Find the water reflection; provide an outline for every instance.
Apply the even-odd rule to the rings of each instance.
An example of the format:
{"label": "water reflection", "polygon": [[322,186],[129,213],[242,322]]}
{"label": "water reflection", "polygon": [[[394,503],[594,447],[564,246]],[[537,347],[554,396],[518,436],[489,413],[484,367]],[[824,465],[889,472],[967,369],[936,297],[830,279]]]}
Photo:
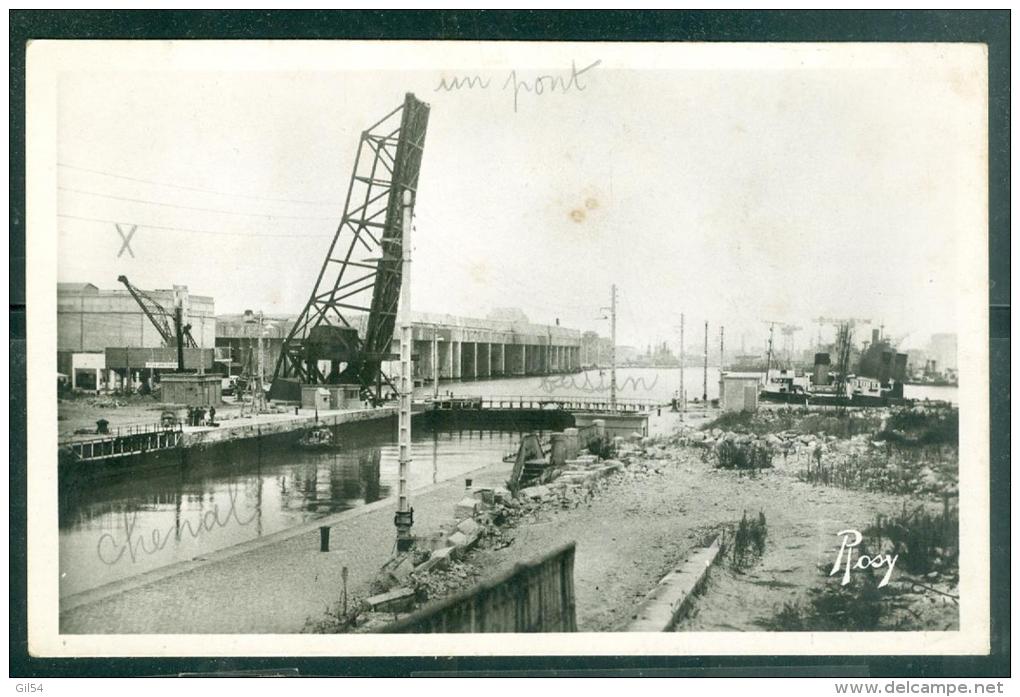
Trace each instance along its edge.
{"label": "water reflection", "polygon": [[[398,453],[390,428],[364,428],[341,434],[341,450],[309,453],[290,446],[236,444],[207,453],[189,453],[188,458],[162,458],[156,468],[134,469],[114,477],[61,477],[59,502],[61,595],[71,594],[293,527],[326,515],[387,498],[397,491]],[[412,445],[411,489],[453,477],[476,468],[495,463],[519,441],[520,434],[513,431],[480,431],[430,432],[418,428]]]}

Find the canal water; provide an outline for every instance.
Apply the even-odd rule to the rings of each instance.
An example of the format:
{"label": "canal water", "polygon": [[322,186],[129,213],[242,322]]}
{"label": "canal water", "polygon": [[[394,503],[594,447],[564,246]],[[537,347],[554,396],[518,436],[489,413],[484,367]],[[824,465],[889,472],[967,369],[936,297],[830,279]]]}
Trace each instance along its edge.
{"label": "canal water", "polygon": [[[398,456],[395,440],[395,420],[345,429],[342,436],[343,447],[335,452],[307,452],[288,447],[259,447],[241,443],[169,462],[103,477],[62,477],[60,484],[60,594],[66,596],[278,532],[318,518],[392,496],[396,489]],[[520,433],[515,430],[436,430],[414,429],[410,483],[412,489],[459,476],[474,469],[496,463],[519,443]],[[608,398],[610,372],[593,370],[576,375],[484,381],[440,385],[441,392],[451,391],[458,396],[559,396]],[[668,401],[680,388],[680,370],[622,369],[618,371],[618,397]],[[689,398],[700,397],[704,378],[702,369],[687,368],[683,382]],[[718,396],[718,371],[710,368],[707,377],[708,398]],[[419,398],[432,393],[431,386],[418,388]]]}

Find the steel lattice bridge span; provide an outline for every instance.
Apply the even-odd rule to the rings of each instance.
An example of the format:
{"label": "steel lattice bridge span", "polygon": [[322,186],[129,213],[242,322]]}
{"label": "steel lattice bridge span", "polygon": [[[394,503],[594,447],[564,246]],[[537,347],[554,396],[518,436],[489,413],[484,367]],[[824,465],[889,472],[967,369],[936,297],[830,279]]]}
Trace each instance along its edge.
{"label": "steel lattice bridge span", "polygon": [[613,404],[607,397],[557,397],[546,395],[528,396],[456,397],[433,399],[426,402],[426,409],[440,411],[463,410],[558,410],[572,412],[607,414],[640,414],[648,412],[665,405],[661,400],[626,398],[618,398]]}
{"label": "steel lattice bridge span", "polygon": [[613,403],[604,395],[581,397],[560,397],[549,395],[530,396],[454,397],[430,398],[423,403],[422,417],[433,427],[508,428],[517,431],[537,430],[546,431],[573,428],[589,428],[599,421],[609,435],[628,437],[635,433],[643,436],[648,434],[648,418],[663,405],[660,400],[633,398],[619,398]]}

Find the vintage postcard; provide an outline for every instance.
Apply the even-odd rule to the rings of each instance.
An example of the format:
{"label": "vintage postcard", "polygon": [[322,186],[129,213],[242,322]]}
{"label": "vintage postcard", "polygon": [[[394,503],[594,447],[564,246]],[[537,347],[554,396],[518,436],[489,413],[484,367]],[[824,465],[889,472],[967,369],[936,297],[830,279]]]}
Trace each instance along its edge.
{"label": "vintage postcard", "polygon": [[35,41],[27,53],[28,540],[29,648],[34,656],[985,654],[989,649],[988,181],[987,52],[980,44],[737,44],[264,41]]}

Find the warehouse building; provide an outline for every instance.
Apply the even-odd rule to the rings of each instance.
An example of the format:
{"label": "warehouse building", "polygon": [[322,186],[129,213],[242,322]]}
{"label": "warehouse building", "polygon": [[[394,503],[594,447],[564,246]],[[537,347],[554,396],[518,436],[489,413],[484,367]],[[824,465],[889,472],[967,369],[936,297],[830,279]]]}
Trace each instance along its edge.
{"label": "warehouse building", "polygon": [[[164,346],[163,338],[127,289],[102,289],[91,283],[57,283],[57,343],[58,381],[64,380],[71,389],[100,391],[120,387],[129,376],[136,387],[157,377],[161,372],[176,369],[176,348]],[[212,370],[216,331],[216,322],[213,297],[189,294],[187,286],[175,286],[170,289],[145,291],[151,298],[170,311],[180,301],[184,323],[191,325],[191,333],[199,349],[186,349],[185,365],[194,369]]]}

